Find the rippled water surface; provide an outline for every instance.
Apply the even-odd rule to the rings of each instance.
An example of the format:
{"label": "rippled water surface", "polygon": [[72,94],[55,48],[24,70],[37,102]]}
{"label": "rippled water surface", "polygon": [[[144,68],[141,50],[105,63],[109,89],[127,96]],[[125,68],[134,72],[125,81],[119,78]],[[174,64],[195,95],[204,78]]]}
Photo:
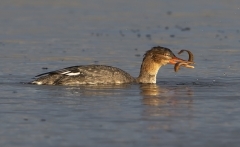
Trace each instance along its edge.
{"label": "rippled water surface", "polygon": [[[151,146],[170,146],[212,147],[239,146],[240,126],[240,94],[239,90],[240,34],[240,1],[208,0],[196,1],[184,0],[180,2],[163,0],[137,1],[117,1],[99,0],[86,1],[70,0],[66,1],[60,0],[2,0],[0,7],[0,124],[0,146],[55,146],[59,147],[66,146],[138,146],[142,147]],[[45,72],[75,65],[96,64],[104,64],[119,67],[134,76],[138,76],[143,54],[152,47],[158,45],[168,47],[175,53],[182,49],[190,49],[195,56],[195,69],[181,68],[179,72],[175,73],[171,65],[163,67],[159,71],[156,85],[116,85],[67,87],[69,86],[41,86],[21,84],[32,80],[35,75]],[[187,58],[187,54],[181,54],[181,58]]]}

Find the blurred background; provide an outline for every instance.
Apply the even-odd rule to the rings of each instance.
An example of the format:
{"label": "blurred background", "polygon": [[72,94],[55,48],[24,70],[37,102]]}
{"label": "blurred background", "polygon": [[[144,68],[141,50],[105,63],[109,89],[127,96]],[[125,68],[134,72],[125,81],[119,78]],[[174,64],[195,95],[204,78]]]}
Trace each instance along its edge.
{"label": "blurred background", "polygon": [[[188,49],[197,54],[194,58],[198,61],[199,69],[213,66],[206,64],[203,67],[199,59],[210,60],[219,52],[226,55],[231,54],[231,57],[236,56],[240,42],[240,22],[238,18],[240,11],[239,6],[239,2],[235,0],[225,1],[214,0],[212,1],[191,1],[187,0],[177,1],[159,0],[143,1],[112,1],[106,0],[96,1],[92,0],[88,1],[72,0],[67,1],[63,0],[44,0],[40,1],[30,0],[2,0],[0,8],[0,34],[1,62],[8,62],[8,66],[1,64],[2,73],[9,70],[8,74],[12,74],[17,71],[19,75],[31,72],[31,65],[37,70],[45,66],[52,68],[59,68],[60,62],[64,67],[69,65],[86,64],[108,64],[121,67],[127,70],[131,73],[137,76],[144,52],[154,46],[158,45],[167,47],[171,49],[176,53],[181,49]],[[204,56],[210,54],[210,58]],[[20,66],[14,67],[16,63]],[[223,59],[216,59],[228,62]]]}
{"label": "blurred background", "polygon": [[[0,126],[0,146],[96,146],[185,146],[198,147],[217,146],[239,146],[240,125],[239,93],[240,31],[240,0],[203,0],[199,1],[185,0],[178,1],[168,0],[90,0],[86,1],[80,0],[1,0],[0,7]],[[31,81],[34,76],[41,73],[76,65],[93,64],[104,64],[119,67],[137,78],[143,54],[154,46],[163,46],[171,49],[175,54],[182,49],[187,49],[193,52],[195,59],[195,69],[181,68],[179,72],[175,73],[172,66],[162,67],[159,72],[156,85],[131,85],[102,87],[95,86],[69,87],[24,85],[19,83]],[[182,54],[178,56],[187,60],[187,54]]]}

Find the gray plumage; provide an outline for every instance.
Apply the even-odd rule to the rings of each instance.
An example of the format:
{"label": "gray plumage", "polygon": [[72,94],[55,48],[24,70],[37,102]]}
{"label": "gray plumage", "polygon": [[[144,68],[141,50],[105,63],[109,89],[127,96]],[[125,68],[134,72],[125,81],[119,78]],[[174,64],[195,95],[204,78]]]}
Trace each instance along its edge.
{"label": "gray plumage", "polygon": [[36,76],[37,79],[31,82],[32,84],[45,85],[71,85],[92,84],[109,84],[113,83],[117,84],[126,83],[130,83],[135,82],[135,77],[134,79],[131,75],[124,71],[118,68],[109,66],[101,65],[79,65],[81,66],[76,66],[68,67],[63,69],[45,73]]}

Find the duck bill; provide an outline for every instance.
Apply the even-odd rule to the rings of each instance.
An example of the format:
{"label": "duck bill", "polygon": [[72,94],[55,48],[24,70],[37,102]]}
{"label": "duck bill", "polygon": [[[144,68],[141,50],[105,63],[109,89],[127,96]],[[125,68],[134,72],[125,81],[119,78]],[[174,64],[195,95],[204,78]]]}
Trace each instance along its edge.
{"label": "duck bill", "polygon": [[184,60],[182,59],[177,57],[173,57],[173,58],[169,60],[169,64],[175,64],[179,62],[190,62],[186,60]]}

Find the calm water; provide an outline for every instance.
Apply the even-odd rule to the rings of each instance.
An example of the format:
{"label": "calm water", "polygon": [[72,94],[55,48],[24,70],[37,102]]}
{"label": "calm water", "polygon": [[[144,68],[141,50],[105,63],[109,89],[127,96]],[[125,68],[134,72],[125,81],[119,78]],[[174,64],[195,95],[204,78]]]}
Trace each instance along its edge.
{"label": "calm water", "polygon": [[[159,146],[170,147],[174,146],[209,147],[239,146],[240,142],[240,94],[239,90],[240,84],[239,67],[240,57],[240,23],[239,19],[240,11],[240,1],[209,0],[195,1],[185,0],[177,2],[168,0],[134,1],[129,2],[125,0],[117,1],[99,0],[85,1],[71,0],[67,1],[51,0],[2,0],[0,7],[0,103],[0,146],[40,146],[62,147],[85,146],[138,146],[142,147],[151,146]],[[40,86],[21,84],[32,80],[35,75],[45,72],[75,65],[88,64],[105,64],[118,67],[128,72],[134,76],[138,76],[139,70],[144,52],[152,47],[159,45],[169,47],[175,54],[181,49],[189,49],[194,53],[196,65],[194,69],[181,68],[179,72],[175,73],[171,64],[161,68],[158,75],[158,81],[156,85],[124,85],[90,86],[69,87],[65,86]],[[179,57],[187,59],[187,55],[183,54]]]}

